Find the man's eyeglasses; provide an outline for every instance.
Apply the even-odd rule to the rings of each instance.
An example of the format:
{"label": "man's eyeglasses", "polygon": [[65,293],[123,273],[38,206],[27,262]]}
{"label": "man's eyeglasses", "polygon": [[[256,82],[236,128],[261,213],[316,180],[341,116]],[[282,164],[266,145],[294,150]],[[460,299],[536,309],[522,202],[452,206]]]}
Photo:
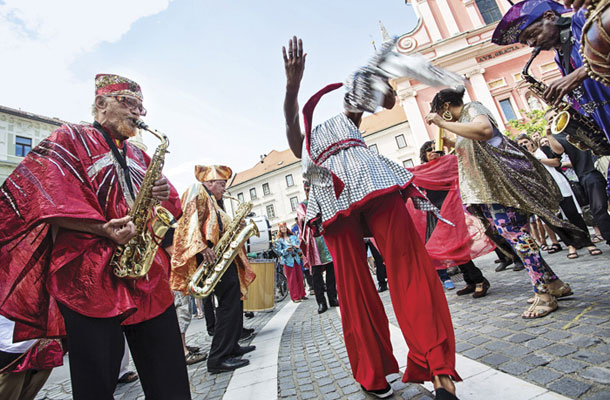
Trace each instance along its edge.
{"label": "man's eyeglasses", "polygon": [[147,113],[147,111],[143,106],[140,101],[131,97],[120,95],[116,95],[118,96],[113,96],[117,101],[123,105],[131,110],[137,110],[141,116],[145,116]]}

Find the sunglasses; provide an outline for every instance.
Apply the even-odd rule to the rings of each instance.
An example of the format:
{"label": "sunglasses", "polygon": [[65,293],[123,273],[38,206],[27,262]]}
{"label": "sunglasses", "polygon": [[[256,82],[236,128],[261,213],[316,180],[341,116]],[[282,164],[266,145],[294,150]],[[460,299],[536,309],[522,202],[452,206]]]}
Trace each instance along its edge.
{"label": "sunglasses", "polygon": [[131,110],[137,110],[141,116],[145,116],[147,114],[147,110],[145,109],[140,101],[134,98],[126,96],[120,95],[115,95],[117,96],[113,96],[119,103],[128,108]]}

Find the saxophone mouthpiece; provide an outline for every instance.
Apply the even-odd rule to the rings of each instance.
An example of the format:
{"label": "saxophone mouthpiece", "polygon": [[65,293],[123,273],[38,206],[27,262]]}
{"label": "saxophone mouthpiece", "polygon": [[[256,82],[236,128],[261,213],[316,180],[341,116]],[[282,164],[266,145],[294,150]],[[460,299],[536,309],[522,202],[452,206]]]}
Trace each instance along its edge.
{"label": "saxophone mouthpiece", "polygon": [[134,119],[132,120],[137,127],[141,129],[147,130],[148,126],[148,125],[141,120],[137,119]]}

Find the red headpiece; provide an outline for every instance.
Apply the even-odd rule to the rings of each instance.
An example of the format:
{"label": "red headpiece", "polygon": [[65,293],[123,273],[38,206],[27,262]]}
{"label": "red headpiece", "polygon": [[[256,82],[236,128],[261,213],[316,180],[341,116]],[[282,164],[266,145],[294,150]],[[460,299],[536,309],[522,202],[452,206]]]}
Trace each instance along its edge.
{"label": "red headpiece", "polygon": [[95,79],[96,95],[127,95],[135,97],[141,101],[143,100],[142,92],[139,84],[127,78],[112,74],[98,74]]}

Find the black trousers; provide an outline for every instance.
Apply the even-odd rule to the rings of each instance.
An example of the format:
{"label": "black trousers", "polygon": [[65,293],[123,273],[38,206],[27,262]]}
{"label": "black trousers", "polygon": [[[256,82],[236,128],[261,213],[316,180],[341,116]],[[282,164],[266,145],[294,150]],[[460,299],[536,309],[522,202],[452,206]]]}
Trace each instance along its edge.
{"label": "black trousers", "polygon": [[608,196],[606,190],[606,182],[599,171],[594,171],[583,176],[580,180],[589,198],[589,204],[594,221],[600,230],[603,238],[610,242],[610,216],[608,213]]}
{"label": "black trousers", "polygon": [[311,271],[308,269],[303,269],[303,274],[304,278],[307,283],[308,288],[310,288],[311,289],[314,285],[313,277]]}
{"label": "black trousers", "polygon": [[212,296],[210,296],[204,300],[203,305],[204,311],[204,315],[208,332],[215,331],[215,326],[216,320],[213,300]]}
{"label": "black trousers", "polygon": [[333,262],[323,265],[316,265],[312,266],[313,274],[313,287],[317,304],[327,304],[324,294],[324,284],[323,271],[326,270],[326,289],[329,302],[336,303],[337,299],[337,293],[334,269]]}
{"label": "black trousers", "polygon": [[481,270],[471,261],[464,264],[458,266],[463,275],[465,283],[469,285],[481,283],[485,280]]}
{"label": "black trousers", "polygon": [[216,311],[215,333],[212,342],[208,360],[208,366],[216,366],[236,352],[239,347],[238,341],[241,335],[243,327],[243,314],[239,279],[236,265],[233,262],[215,288],[214,293],[218,301],[218,306],[215,311]]}
{"label": "black trousers", "polygon": [[117,383],[121,361],[124,350],[124,334],[127,339],[132,357],[136,367],[147,400],[160,399],[183,400],[191,398],[187,372],[175,307],[172,305],[160,315],[147,321],[132,325],[120,326],[120,318],[93,318],[85,316],[70,309],[64,305],[58,304],[64,319],[67,333],[72,391],[74,400],[111,400]]}
{"label": "black trousers", "polygon": [[569,231],[559,227],[555,227],[549,224],[548,226],[557,234],[566,245],[573,246],[578,249],[587,246],[592,246],[592,244],[587,226],[581,215],[579,214],[573,199],[570,195],[569,197],[564,197],[560,203],[560,207],[569,222],[583,230],[580,232]]}
{"label": "black trousers", "polygon": [[376,271],[375,273],[377,278],[379,288],[380,287],[387,287],[387,275],[385,265],[383,259],[381,255],[375,246],[369,240],[365,241],[367,249],[370,250],[373,257]]}

